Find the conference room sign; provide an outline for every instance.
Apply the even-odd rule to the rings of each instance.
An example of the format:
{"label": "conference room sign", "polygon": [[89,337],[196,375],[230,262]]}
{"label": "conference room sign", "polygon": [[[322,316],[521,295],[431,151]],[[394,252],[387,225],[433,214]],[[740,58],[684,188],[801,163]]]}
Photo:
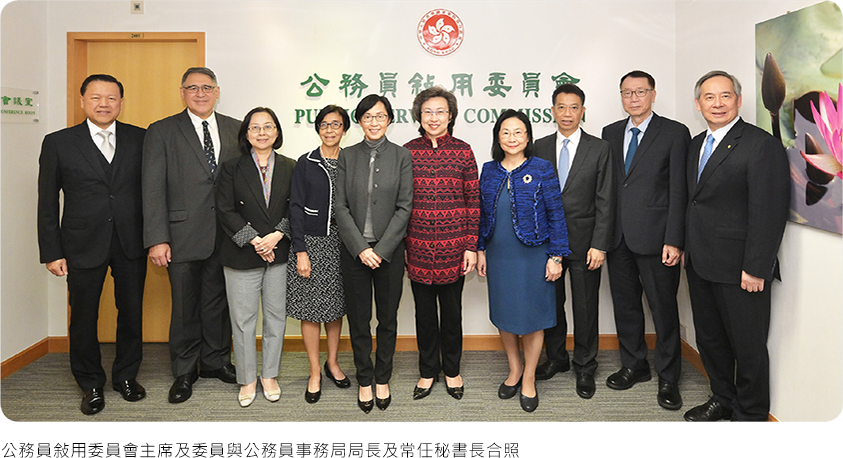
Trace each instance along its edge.
{"label": "conference room sign", "polygon": [[23,123],[30,124],[39,122],[40,105],[39,100],[39,91],[32,90],[3,87],[0,90],[0,122],[5,123]]}

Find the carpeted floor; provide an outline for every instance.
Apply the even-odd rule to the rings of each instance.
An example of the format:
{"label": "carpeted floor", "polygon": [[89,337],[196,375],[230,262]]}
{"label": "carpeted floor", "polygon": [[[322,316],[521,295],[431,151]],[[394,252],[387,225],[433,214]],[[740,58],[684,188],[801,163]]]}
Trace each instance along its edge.
{"label": "carpeted floor", "polygon": [[[297,422],[320,421],[492,421],[496,422],[539,421],[567,422],[586,421],[683,421],[683,412],[709,399],[708,380],[684,360],[680,388],[684,401],[684,407],[677,411],[664,410],[656,404],[657,376],[626,391],[611,390],[605,384],[605,379],[620,367],[618,351],[601,351],[597,358],[600,365],[595,376],[597,387],[596,395],[590,400],[579,399],[574,390],[575,378],[573,371],[557,375],[550,380],[538,382],[540,405],[534,413],[521,411],[517,395],[507,401],[497,398],[497,388],[508,372],[505,353],[497,351],[465,351],[461,362],[466,394],[460,402],[446,394],[443,376],[428,398],[412,401],[411,393],[418,379],[418,356],[416,352],[396,352],[391,389],[393,402],[385,412],[375,409],[367,416],[356,405],[356,386],[351,352],[340,353],[340,365],[353,381],[350,389],[338,389],[324,377],[322,399],[316,404],[306,404],[303,398],[309,366],[304,352],[284,352],[279,380],[282,391],[281,401],[269,403],[260,394],[250,408],[240,408],[237,402],[238,386],[211,379],[200,379],[194,386],[193,397],[184,403],[175,405],[167,403],[167,394],[172,381],[167,344],[144,344],[144,360],[138,379],[147,389],[147,398],[137,403],[126,402],[106,385],[106,408],[95,416],[84,416],[79,410],[81,392],[72,377],[67,354],[49,354],[0,382],[0,407],[9,420],[26,422],[35,421],[220,421],[233,422],[260,421]],[[33,387],[42,385],[44,380],[51,380],[54,396],[32,396]],[[114,345],[104,344],[102,351],[107,374],[114,355]]]}

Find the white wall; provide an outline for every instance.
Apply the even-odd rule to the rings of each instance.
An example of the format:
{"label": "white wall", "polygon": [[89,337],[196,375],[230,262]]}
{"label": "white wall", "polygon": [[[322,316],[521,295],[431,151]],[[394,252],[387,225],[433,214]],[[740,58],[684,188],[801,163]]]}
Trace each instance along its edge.
{"label": "white wall", "polygon": [[[42,121],[37,124],[1,124],[0,129],[0,190],[2,214],[0,218],[0,305],[0,336],[0,360],[5,360],[51,334],[48,329],[48,294],[49,274],[38,262],[36,228],[37,180],[37,158],[42,137],[49,131],[47,115],[49,110],[42,106]],[[42,101],[46,101],[49,94],[48,74],[51,63],[47,58],[47,38],[44,33],[47,23],[48,6],[45,2],[7,4],[2,13],[2,63],[0,71],[0,83],[4,87],[39,90]]]}
{"label": "white wall", "polygon": [[[617,78],[632,68],[643,68],[656,77],[658,93],[655,109],[659,114],[685,122],[694,134],[706,128],[692,104],[692,87],[698,76],[715,67],[735,73],[749,89],[754,86],[754,24],[808,5],[811,1],[721,2],[654,1],[646,2],[473,2],[469,1],[417,2],[206,2],[145,0],[145,15],[131,15],[126,1],[11,3],[3,12],[3,85],[38,84],[43,92],[43,122],[36,132],[14,133],[14,146],[7,147],[7,129],[3,129],[3,273],[2,356],[3,360],[48,335],[65,335],[66,309],[64,282],[50,277],[37,263],[34,218],[38,146],[43,133],[65,127],[66,31],[206,31],[207,65],[217,72],[223,92],[218,111],[240,117],[255,105],[270,105],[279,113],[285,134],[283,153],[293,158],[316,146],[318,139],[309,126],[294,126],[292,108],[319,107],[334,101],[352,109],[358,99],[327,98],[306,102],[299,84],[312,74],[397,71],[402,82],[415,72],[436,74],[438,81],[450,89],[450,73],[474,72],[474,98],[460,98],[461,110],[471,107],[549,106],[548,90],[536,101],[520,96],[520,79],[510,80],[514,91],[504,102],[481,96],[488,72],[502,71],[515,78],[526,70],[557,75],[561,70],[582,78],[588,112],[584,130],[599,136],[601,127],[623,116],[617,92]],[[775,285],[773,322],[770,343],[773,371],[773,414],[782,420],[831,419],[841,411],[840,383],[820,382],[821,388],[804,389],[803,377],[841,380],[840,258],[814,266],[824,253],[841,254],[841,237],[789,223],[781,255],[786,282]],[[433,7],[450,8],[463,19],[469,38],[455,54],[442,59],[426,55],[416,43],[413,29],[422,15]],[[485,283],[472,274],[466,283],[464,321],[466,334],[496,334],[488,320]],[[472,125],[459,121],[454,134],[472,144],[480,164],[489,159],[491,124]],[[601,293],[600,333],[615,333],[607,279],[605,273]],[[407,286],[399,313],[399,334],[414,334],[412,296]],[[682,322],[689,330],[688,341],[695,343],[685,280],[679,292]],[[394,124],[387,135],[398,144],[416,136],[415,126]],[[743,118],[754,122],[754,90],[745,92]],[[393,100],[395,107],[409,108],[412,97],[405,89]],[[553,131],[551,123],[534,126],[537,138]],[[362,137],[355,126],[344,144],[354,144]],[[371,75],[369,93],[377,90],[377,78]],[[6,172],[8,158],[15,158],[17,167]],[[24,59],[30,55],[41,56],[36,64]],[[15,272],[23,264],[26,273]]]}
{"label": "white wall", "polygon": [[[839,235],[788,222],[779,256],[783,281],[773,283],[772,320],[768,345],[771,361],[771,414],[784,421],[825,421],[835,419],[841,412],[843,393],[840,382],[843,375],[843,336],[841,332],[843,295],[840,280],[843,276],[843,240]],[[681,1],[676,3],[677,39],[676,81],[684,99],[677,101],[677,118],[690,127],[693,136],[706,129],[705,122],[694,108],[692,89],[697,79],[709,70],[724,69],[735,75],[744,86],[741,116],[748,122],[755,122],[756,93],[755,40],[755,24],[818,3],[813,1],[725,2],[717,1],[693,2]],[[689,342],[695,345],[690,307],[686,299],[680,309],[682,322],[689,324]]]}

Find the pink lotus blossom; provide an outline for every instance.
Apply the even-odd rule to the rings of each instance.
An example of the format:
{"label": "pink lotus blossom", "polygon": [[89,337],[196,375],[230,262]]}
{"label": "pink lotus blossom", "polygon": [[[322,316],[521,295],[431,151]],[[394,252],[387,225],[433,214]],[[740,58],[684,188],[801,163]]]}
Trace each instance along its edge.
{"label": "pink lotus blossom", "polygon": [[831,154],[815,154],[807,155],[801,151],[802,156],[815,167],[831,175],[835,175],[839,178],[843,179],[843,141],[843,106],[841,106],[841,96],[843,96],[843,84],[840,84],[838,89],[837,108],[827,92],[820,93],[819,112],[812,101],[811,106],[814,119],[822,137],[830,150]]}

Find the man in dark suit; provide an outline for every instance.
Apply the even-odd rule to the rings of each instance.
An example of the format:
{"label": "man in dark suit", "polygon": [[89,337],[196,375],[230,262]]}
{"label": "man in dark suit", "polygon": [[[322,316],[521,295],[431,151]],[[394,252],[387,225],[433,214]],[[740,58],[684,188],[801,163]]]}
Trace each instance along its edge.
{"label": "man in dark suit", "polygon": [[220,164],[237,155],[237,137],[240,121],[214,112],[220,92],[215,74],[209,68],[195,67],[187,70],[183,76],[180,93],[188,109],[150,125],[144,144],[143,181],[144,243],[153,265],[167,267],[172,291],[172,310],[169,339],[173,373],[176,379],[169,392],[169,402],[174,403],[184,402],[192,395],[192,386],[199,376],[218,378],[227,383],[236,383],[236,374],[230,358],[231,328],[222,266],[218,256],[219,237],[223,236],[216,220],[214,194]]}
{"label": "man in dark suit", "polygon": [[613,171],[617,196],[613,247],[607,256],[615,320],[620,349],[622,368],[607,378],[607,387],[620,390],[631,388],[635,383],[652,379],[647,356],[648,350],[644,335],[645,323],[641,293],[646,293],[657,336],[654,359],[655,369],[659,377],[658,405],[673,411],[681,408],[682,400],[678,387],[681,362],[678,307],[676,297],[681,273],[678,265],[684,241],[684,214],[687,202],[685,169],[690,133],[686,126],[653,113],[652,108],[656,95],[654,77],[637,69],[623,76],[620,83],[621,102],[629,117],[604,127],[602,137],[611,144]]}
{"label": "man in dark suit", "polygon": [[[128,401],[137,401],[145,398],[145,389],[135,380],[142,358],[142,303],[147,264],[142,239],[141,182],[142,147],[145,129],[115,121],[123,107],[123,85],[111,75],[94,74],[85,79],[81,87],[81,106],[87,118],[84,123],[47,135],[42,144],[38,184],[38,231],[40,258],[50,272],[59,277],[67,275],[70,308],[69,351],[72,373],[84,393],[80,408],[83,413],[90,415],[101,411],[105,404],[103,389],[106,381],[97,335],[99,303],[106,274],[110,266],[115,288],[115,303],[118,310],[115,360],[112,367],[112,387]],[[62,216],[59,221],[60,190],[64,196]]]}
{"label": "man in dark suit", "polygon": [[581,398],[590,399],[596,391],[593,376],[597,366],[596,356],[598,349],[598,297],[602,264],[612,243],[614,210],[614,194],[609,143],[584,132],[579,126],[585,112],[583,91],[574,84],[562,84],[554,90],[552,112],[558,128],[557,132],[535,142],[534,155],[554,163],[560,180],[571,255],[563,258],[563,275],[556,282],[557,304],[557,326],[544,331],[547,361],[539,365],[536,371],[536,380],[547,380],[557,373],[569,370],[569,358],[566,350],[567,324],[564,308],[565,296],[564,278],[566,272],[570,272],[574,326],[574,348],[573,363],[577,373],[576,392]]}
{"label": "man in dark suit", "polygon": [[769,359],[766,345],[770,320],[772,278],[779,278],[777,256],[789,210],[790,194],[789,164],[782,143],[766,132],[740,119],[741,85],[735,77],[723,71],[712,71],[700,78],[695,87],[695,105],[707,122],[708,129],[693,139],[690,145],[687,166],[688,199],[684,261],[686,268],[698,348],[713,394],[707,402],[686,412],[685,419],[689,421],[714,421],[722,419],[766,421],[769,414]]}

